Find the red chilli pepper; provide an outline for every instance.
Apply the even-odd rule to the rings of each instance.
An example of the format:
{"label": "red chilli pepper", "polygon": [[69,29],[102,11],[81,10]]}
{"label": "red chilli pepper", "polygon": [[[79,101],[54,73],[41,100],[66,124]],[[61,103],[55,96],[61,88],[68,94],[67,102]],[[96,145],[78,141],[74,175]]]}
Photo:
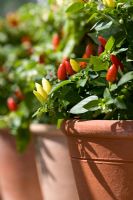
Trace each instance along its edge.
{"label": "red chilli pepper", "polygon": [[25,96],[24,95],[20,89],[17,89],[15,92],[15,97],[16,95],[17,99],[21,101],[24,100]]}
{"label": "red chilli pepper", "polygon": [[85,53],[88,59],[92,54],[93,56],[93,43],[92,45],[91,43],[87,45],[86,48]]}
{"label": "red chilli pepper", "polygon": [[116,81],[117,74],[118,70],[117,66],[114,64],[112,65],[111,66],[108,70],[106,75],[106,79],[107,81],[112,83]]}
{"label": "red chilli pepper", "polygon": [[18,108],[17,104],[14,99],[13,97],[9,97],[7,100],[7,105],[9,110],[12,111],[16,111]]}
{"label": "red chilli pepper", "polygon": [[4,72],[5,70],[3,66],[0,66],[0,72]]}
{"label": "red chilli pepper", "polygon": [[124,70],[124,67],[120,60],[118,59],[116,55],[111,54],[110,57],[111,62],[117,66],[118,68],[119,66],[122,71]]}
{"label": "red chilli pepper", "polygon": [[38,61],[40,64],[44,64],[45,62],[45,57],[42,53],[41,55],[39,55]]}
{"label": "red chilli pepper", "polygon": [[64,61],[64,62],[66,69],[67,74],[71,76],[72,75],[75,73],[72,68],[69,61],[67,60]]}
{"label": "red chilli pepper", "polygon": [[104,48],[107,42],[107,40],[101,36],[98,36],[98,39],[100,43]]}
{"label": "red chilli pepper", "polygon": [[57,33],[55,34],[54,35],[52,39],[52,42],[54,50],[56,50],[60,42],[60,38],[58,34]]}
{"label": "red chilli pepper", "polygon": [[67,77],[66,68],[64,63],[60,64],[57,72],[57,76],[59,80],[63,80],[67,79]]}
{"label": "red chilli pepper", "polygon": [[27,43],[31,44],[31,38],[28,36],[23,36],[21,39],[21,43]]}
{"label": "red chilli pepper", "polygon": [[100,56],[100,54],[104,52],[104,47],[101,45],[99,45],[98,48],[98,56]]}
{"label": "red chilli pepper", "polygon": [[[86,68],[87,64],[87,63],[83,61],[84,62],[80,62],[80,66],[82,69]],[[85,54],[81,57],[83,58],[87,58],[87,55]]]}

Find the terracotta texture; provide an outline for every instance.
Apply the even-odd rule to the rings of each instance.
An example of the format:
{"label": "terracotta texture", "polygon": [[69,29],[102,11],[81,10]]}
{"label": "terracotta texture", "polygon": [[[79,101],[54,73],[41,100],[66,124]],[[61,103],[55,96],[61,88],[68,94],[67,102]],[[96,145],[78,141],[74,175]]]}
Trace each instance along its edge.
{"label": "terracotta texture", "polygon": [[69,120],[63,123],[62,128],[66,135],[68,139],[71,157],[74,172],[80,200],[129,200],[133,199],[133,141],[133,121],[126,121],[104,120],[87,121],[73,120]]}
{"label": "terracotta texture", "polygon": [[57,130],[55,126],[38,124],[32,124],[31,127],[31,132],[36,136],[37,140],[37,155],[38,171],[40,178],[41,185],[45,200],[79,200],[75,182],[71,164],[69,156],[67,141],[65,135],[59,130]]}
{"label": "terracotta texture", "polygon": [[35,160],[35,153],[34,149],[33,140],[29,145],[27,150],[22,154],[19,153],[16,149],[15,140],[13,136],[11,136],[8,130],[0,130],[0,188],[3,200],[42,200],[42,196],[39,182]]}

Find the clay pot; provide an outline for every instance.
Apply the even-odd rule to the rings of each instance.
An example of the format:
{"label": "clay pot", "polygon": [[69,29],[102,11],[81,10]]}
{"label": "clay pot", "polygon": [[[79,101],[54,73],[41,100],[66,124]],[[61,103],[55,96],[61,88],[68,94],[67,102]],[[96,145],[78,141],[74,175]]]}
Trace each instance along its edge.
{"label": "clay pot", "polygon": [[3,129],[5,130],[0,130],[0,187],[2,198],[4,200],[42,200],[42,196],[39,182],[35,160],[35,154],[33,142],[32,140],[31,142],[26,150],[23,154],[20,154],[16,149],[15,141],[14,137],[10,135],[9,130]]}
{"label": "clay pot", "polygon": [[37,140],[37,155],[38,171],[40,178],[41,185],[45,200],[79,200],[75,182],[69,155],[66,137],[60,130],[57,130],[55,126],[39,124],[32,124],[30,128],[31,132],[36,136]]}
{"label": "clay pot", "polygon": [[80,200],[126,200],[133,199],[133,141],[133,121],[94,120],[87,121],[73,120],[69,120],[63,123],[62,128],[66,135],[67,135],[73,168],[74,172]]}

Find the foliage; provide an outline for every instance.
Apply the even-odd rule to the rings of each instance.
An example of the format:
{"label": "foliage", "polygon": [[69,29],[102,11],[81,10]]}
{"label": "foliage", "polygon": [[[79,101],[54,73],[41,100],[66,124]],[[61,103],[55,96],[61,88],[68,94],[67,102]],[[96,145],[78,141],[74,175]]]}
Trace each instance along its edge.
{"label": "foliage", "polygon": [[[131,1],[122,0],[114,1],[112,5],[105,2],[92,0],[87,2],[76,2],[70,5],[66,10],[67,15],[73,20],[73,26],[75,26],[77,30],[77,36],[75,37],[79,48],[73,50],[74,53],[62,63],[57,71],[57,78],[54,83],[51,91],[47,98],[36,114],[46,113],[53,118],[59,119],[70,118],[93,119],[121,119],[126,120],[133,119],[133,41],[133,28],[132,30],[133,22],[133,2]],[[70,75],[66,66],[66,60],[67,60],[75,74]],[[74,70],[79,68],[75,67],[75,65],[80,66],[80,70]],[[69,49],[69,41],[65,44]],[[74,59],[75,64],[70,63]]]}
{"label": "foliage", "polygon": [[[29,140],[29,126],[32,121],[35,120],[32,116],[37,108],[37,101],[33,94],[34,84],[35,81],[40,82],[43,77],[46,77],[50,82],[54,84],[56,77],[56,68],[55,63],[59,63],[64,56],[70,56],[74,48],[77,44],[75,37],[76,37],[76,30],[72,19],[61,13],[65,12],[54,3],[45,7],[37,4],[29,3],[21,7],[15,13],[8,13],[6,17],[0,19],[0,128],[8,127],[16,138],[19,150],[23,150]],[[44,122],[51,123],[47,114],[41,119],[36,119]],[[53,41],[56,34],[59,38],[58,45],[54,46],[56,41]],[[66,43],[70,43],[69,48],[66,48]]]}

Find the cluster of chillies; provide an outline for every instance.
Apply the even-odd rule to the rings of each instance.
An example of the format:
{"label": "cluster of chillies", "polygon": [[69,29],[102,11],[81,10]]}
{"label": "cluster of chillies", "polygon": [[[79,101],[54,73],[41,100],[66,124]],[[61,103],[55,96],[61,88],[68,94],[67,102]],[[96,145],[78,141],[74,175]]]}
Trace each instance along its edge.
{"label": "cluster of chillies", "polygon": [[[120,60],[118,59],[116,55],[112,54],[110,56],[110,60],[112,63],[112,64],[109,68],[106,75],[106,79],[107,81],[112,83],[116,81],[117,75],[119,68],[122,72],[124,69],[124,67]],[[104,51],[106,43],[107,43],[107,40],[101,36],[99,36],[98,39],[100,43],[99,47],[98,48],[98,55],[99,55]]]}
{"label": "cluster of chillies", "polygon": [[[81,62],[79,63],[77,62],[73,59],[69,59],[65,58],[64,60],[63,58],[63,62],[59,65],[57,72],[57,76],[59,80],[66,80],[68,76],[70,76],[78,72],[82,69],[86,67],[87,65],[87,63],[85,62]],[[93,43],[92,45],[91,43],[87,45],[85,51],[84,55],[83,53],[83,58],[89,58],[92,54],[93,56],[93,52],[94,50]]]}
{"label": "cluster of chillies", "polygon": [[[59,80],[66,80],[67,78],[75,73],[76,73],[87,66],[87,63],[85,62],[81,62],[79,63],[74,60],[74,59],[64,59],[62,63],[59,66],[57,72],[57,76]],[[106,75],[106,79],[107,81],[112,83],[116,81],[117,75],[119,68],[122,72],[124,68],[124,67],[120,60],[118,59],[116,55],[112,54],[110,56],[110,60],[112,63],[112,64],[109,68]],[[106,43],[107,43],[107,40],[101,36],[99,36],[98,39],[99,43],[100,43],[98,47],[98,51],[97,52],[98,56],[100,56],[100,54],[104,52]],[[88,58],[92,55],[94,55],[94,47],[92,43],[91,43],[86,46],[85,52],[82,57],[83,58]]]}

